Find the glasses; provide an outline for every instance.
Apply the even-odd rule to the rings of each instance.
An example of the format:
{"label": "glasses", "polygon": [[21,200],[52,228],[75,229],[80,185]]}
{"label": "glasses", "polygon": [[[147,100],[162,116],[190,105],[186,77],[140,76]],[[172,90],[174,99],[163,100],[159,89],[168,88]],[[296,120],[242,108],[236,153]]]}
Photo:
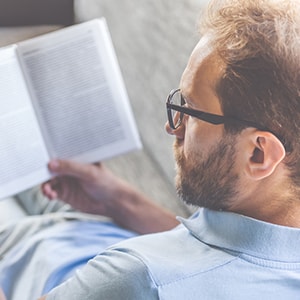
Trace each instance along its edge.
{"label": "glasses", "polygon": [[245,125],[248,127],[253,127],[262,130],[267,131],[271,131],[258,124],[254,122],[236,118],[234,117],[228,117],[220,115],[205,112],[198,110],[192,109],[184,106],[186,102],[179,89],[176,89],[171,91],[166,100],[166,104],[168,119],[169,124],[172,129],[177,129],[181,125],[183,118],[185,114],[199,119],[206,122],[216,125],[222,124],[230,122],[237,122]]}
{"label": "glasses", "polygon": [[254,122],[233,117],[230,117],[209,113],[185,107],[186,102],[184,98],[181,93],[180,89],[176,89],[171,91],[167,98],[166,103],[167,112],[169,125],[173,130],[177,129],[181,124],[185,114],[199,119],[206,122],[216,125],[235,122],[245,126],[250,127],[256,128],[263,131],[267,131],[275,135],[281,142],[288,152],[288,148],[286,141],[282,137],[265,127],[261,125]]}

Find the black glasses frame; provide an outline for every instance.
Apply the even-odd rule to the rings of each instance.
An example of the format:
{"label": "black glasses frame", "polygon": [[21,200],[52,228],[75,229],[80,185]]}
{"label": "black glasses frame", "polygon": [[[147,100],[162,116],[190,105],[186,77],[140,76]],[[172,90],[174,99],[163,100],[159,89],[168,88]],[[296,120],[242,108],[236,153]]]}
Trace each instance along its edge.
{"label": "black glasses frame", "polygon": [[[267,131],[275,135],[281,142],[287,151],[289,151],[289,147],[284,138],[275,133],[271,130],[255,122],[250,121],[241,119],[234,117],[230,117],[209,113],[202,111],[189,108],[183,106],[186,102],[184,98],[181,94],[181,105],[176,105],[172,103],[172,99],[176,93],[180,92],[180,89],[173,89],[169,94],[166,101],[166,105],[168,120],[170,127],[174,130],[178,128],[181,124],[184,116],[184,114],[197,118],[201,120],[212,124],[217,125],[236,122],[246,126],[256,128],[262,131]],[[179,112],[179,119],[175,125],[172,114],[172,110]]]}
{"label": "black glasses frame", "polygon": [[[206,122],[216,125],[224,124],[227,122],[237,122],[245,125],[248,127],[253,127],[265,131],[271,131],[260,125],[254,122],[233,117],[228,117],[220,115],[209,113],[202,111],[189,108],[183,106],[186,102],[181,94],[181,101],[182,106],[172,104],[172,99],[176,93],[180,92],[180,89],[175,89],[170,92],[167,98],[166,103],[167,112],[169,125],[173,129],[177,129],[181,125],[183,118],[184,114],[194,117]],[[178,123],[174,124],[172,113],[172,109],[173,110],[180,112]]]}

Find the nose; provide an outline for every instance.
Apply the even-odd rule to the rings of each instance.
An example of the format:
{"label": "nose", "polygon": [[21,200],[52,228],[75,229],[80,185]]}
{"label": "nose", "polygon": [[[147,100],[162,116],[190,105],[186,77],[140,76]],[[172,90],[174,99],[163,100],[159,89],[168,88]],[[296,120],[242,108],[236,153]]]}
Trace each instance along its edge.
{"label": "nose", "polygon": [[180,125],[180,126],[175,129],[172,129],[170,126],[168,120],[165,125],[165,129],[167,133],[171,135],[175,135],[176,137],[176,138],[180,139],[184,139],[185,131],[185,125],[183,121]]}

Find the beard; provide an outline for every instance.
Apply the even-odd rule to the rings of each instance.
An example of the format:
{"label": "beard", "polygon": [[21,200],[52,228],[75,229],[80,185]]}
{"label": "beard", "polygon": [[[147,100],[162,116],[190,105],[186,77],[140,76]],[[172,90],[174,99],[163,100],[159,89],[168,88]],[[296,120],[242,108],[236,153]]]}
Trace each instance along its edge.
{"label": "beard", "polygon": [[178,145],[178,141],[175,141],[174,147],[175,157],[177,165],[176,186],[177,192],[180,198],[185,202],[199,207],[203,207],[215,210],[229,210],[232,199],[237,195],[236,188],[238,181],[238,176],[233,170],[236,154],[235,146],[236,136],[229,135],[222,138],[220,142],[211,148],[207,157],[200,153],[196,153],[187,161],[182,152],[179,151]]}

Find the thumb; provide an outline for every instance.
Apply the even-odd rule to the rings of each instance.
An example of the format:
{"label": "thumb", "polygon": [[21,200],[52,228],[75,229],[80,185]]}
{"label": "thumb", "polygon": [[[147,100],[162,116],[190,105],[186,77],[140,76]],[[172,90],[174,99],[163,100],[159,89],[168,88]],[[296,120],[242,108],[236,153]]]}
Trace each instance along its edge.
{"label": "thumb", "polygon": [[75,177],[75,178],[87,180],[87,179],[91,178],[92,175],[95,174],[95,170],[92,170],[96,167],[95,166],[91,164],[82,163],[69,160],[64,160],[54,159],[49,162],[48,167],[50,171],[55,173],[58,175],[67,175]]}

